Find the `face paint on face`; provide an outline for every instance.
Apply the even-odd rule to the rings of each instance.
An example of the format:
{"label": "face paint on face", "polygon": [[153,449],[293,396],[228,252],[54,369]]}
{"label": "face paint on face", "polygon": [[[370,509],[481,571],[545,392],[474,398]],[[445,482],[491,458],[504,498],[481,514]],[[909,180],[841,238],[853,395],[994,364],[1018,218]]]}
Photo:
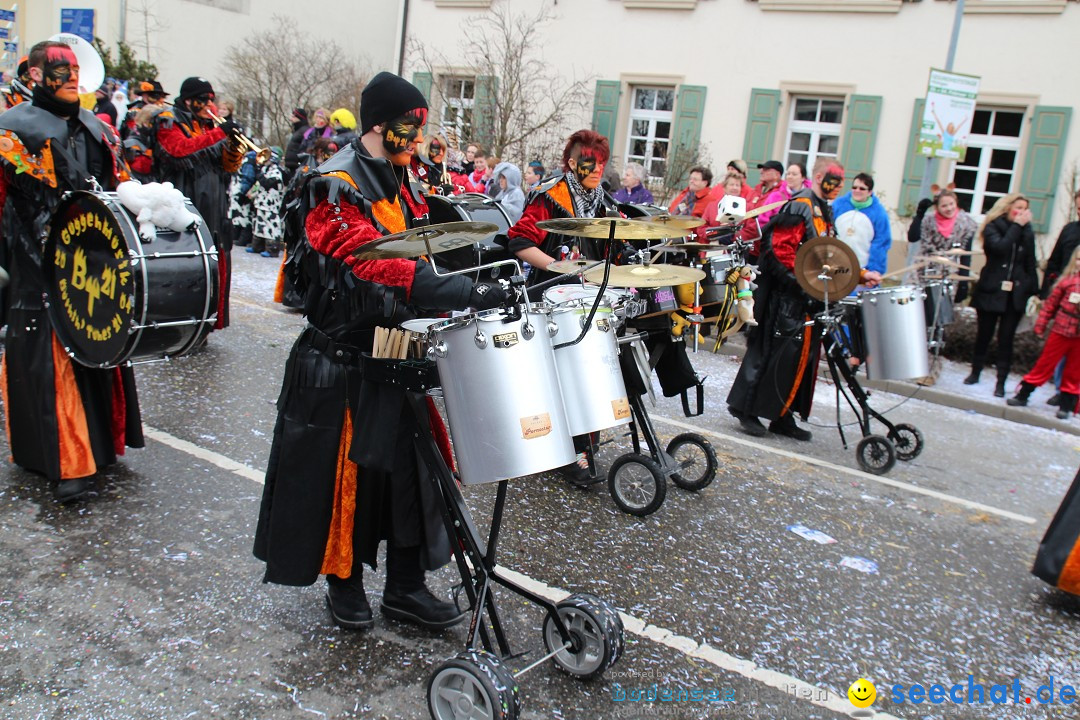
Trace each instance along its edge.
{"label": "face paint on face", "polygon": [[415,151],[416,145],[423,141],[422,128],[426,121],[426,109],[418,109],[385,123],[383,131],[383,145],[394,165],[407,165]]}
{"label": "face paint on face", "polygon": [[212,94],[204,94],[188,99],[188,106],[193,115],[205,118],[209,118],[209,113],[206,111],[210,103],[212,103],[215,96]]}
{"label": "face paint on face", "polygon": [[59,99],[68,102],[78,101],[79,64],[72,50],[66,47],[51,47],[47,49],[45,63],[43,69],[43,85]]}
{"label": "face paint on face", "polygon": [[831,165],[826,169],[821,182],[821,188],[825,197],[829,199],[833,199],[837,196],[844,181],[843,171],[839,166]]}
{"label": "face paint on face", "polygon": [[429,150],[429,156],[432,162],[438,163],[442,161],[445,153],[441,145],[438,140],[432,140]]}
{"label": "face paint on face", "polygon": [[583,187],[589,190],[593,190],[599,185],[605,164],[605,160],[594,150],[586,148],[581,148],[579,156],[575,159],[574,173]]}

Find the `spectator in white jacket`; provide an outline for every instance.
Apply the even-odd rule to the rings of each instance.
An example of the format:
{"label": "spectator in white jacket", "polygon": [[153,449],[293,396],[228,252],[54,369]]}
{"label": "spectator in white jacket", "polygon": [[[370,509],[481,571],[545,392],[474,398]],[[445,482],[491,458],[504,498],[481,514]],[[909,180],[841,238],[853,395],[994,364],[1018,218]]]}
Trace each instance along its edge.
{"label": "spectator in white jacket", "polygon": [[515,224],[523,213],[526,198],[522,188],[522,177],[520,169],[514,164],[507,162],[500,162],[495,168],[492,174],[493,181],[498,184],[499,191],[495,196],[496,201],[500,204],[510,219],[511,224]]}

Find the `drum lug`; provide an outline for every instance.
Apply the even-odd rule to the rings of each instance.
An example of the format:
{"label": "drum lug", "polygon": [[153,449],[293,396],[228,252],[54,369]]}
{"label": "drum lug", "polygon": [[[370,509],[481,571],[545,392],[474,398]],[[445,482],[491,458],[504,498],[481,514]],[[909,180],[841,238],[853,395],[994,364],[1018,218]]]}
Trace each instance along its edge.
{"label": "drum lug", "polygon": [[486,334],[479,330],[478,329],[474,337],[474,342],[478,348],[483,349],[487,347],[488,342]]}
{"label": "drum lug", "polygon": [[524,340],[531,340],[535,335],[535,328],[530,322],[526,321],[521,327],[521,334]]}
{"label": "drum lug", "polygon": [[429,348],[428,352],[430,360],[436,357],[441,358],[445,358],[447,354],[447,346],[445,342],[438,342]]}
{"label": "drum lug", "polygon": [[549,321],[547,325],[548,333],[550,338],[554,338],[558,333],[558,326],[554,321]]}

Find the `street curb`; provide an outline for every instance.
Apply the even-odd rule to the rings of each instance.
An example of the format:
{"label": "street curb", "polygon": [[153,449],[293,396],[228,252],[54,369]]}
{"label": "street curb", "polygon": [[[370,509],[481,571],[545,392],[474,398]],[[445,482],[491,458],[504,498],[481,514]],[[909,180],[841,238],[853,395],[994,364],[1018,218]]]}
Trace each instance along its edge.
{"label": "street curb", "polygon": [[[1003,399],[993,402],[980,400],[919,385],[912,382],[892,380],[875,381],[859,376],[859,382],[865,388],[887,392],[940,405],[1021,424],[1049,429],[1080,436],[1080,426],[1075,423],[1041,415],[1025,409],[1006,405]],[[742,336],[728,340],[717,352],[742,359],[746,348],[741,342]],[[708,352],[715,340],[707,338],[701,349]],[[820,367],[820,376],[831,381],[827,371],[827,364]]]}

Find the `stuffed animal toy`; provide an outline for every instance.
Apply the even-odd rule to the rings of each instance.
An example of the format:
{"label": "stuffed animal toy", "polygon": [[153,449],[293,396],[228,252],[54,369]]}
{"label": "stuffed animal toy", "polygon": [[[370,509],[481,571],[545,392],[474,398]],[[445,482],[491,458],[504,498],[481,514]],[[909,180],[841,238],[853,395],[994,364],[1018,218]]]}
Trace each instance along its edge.
{"label": "stuffed animal toy", "polygon": [[[672,323],[671,334],[676,337],[681,337],[687,328],[698,324],[702,321],[701,306],[693,306],[694,298],[695,282],[675,286],[675,293],[679,308],[671,313],[670,317]],[[699,343],[704,344],[704,338],[699,332],[697,338]]]}
{"label": "stuffed animal toy", "polygon": [[143,184],[133,181],[129,181],[120,184],[117,188],[117,195],[121,203],[130,211],[135,214],[140,236],[144,241],[149,242],[156,238],[156,227],[166,228],[178,232],[194,230],[201,222],[201,218],[187,209],[185,196],[169,182],[161,183],[154,182]]}
{"label": "stuffed animal toy", "polygon": [[738,268],[738,277],[736,281],[737,301],[737,313],[739,318],[745,324],[751,326],[759,325],[754,318],[754,301],[752,289],[752,283],[756,276],[753,268],[747,265]]}

